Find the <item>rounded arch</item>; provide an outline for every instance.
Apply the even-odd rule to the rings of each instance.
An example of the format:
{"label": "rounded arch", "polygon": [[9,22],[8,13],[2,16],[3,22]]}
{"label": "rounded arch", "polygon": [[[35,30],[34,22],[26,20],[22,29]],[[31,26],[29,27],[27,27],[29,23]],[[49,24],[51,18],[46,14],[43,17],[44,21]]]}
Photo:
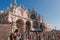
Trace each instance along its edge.
{"label": "rounded arch", "polygon": [[30,21],[26,21],[26,31],[29,31],[31,27],[31,25]]}
{"label": "rounded arch", "polygon": [[45,30],[46,27],[45,26],[42,22],[40,25],[40,29]]}
{"label": "rounded arch", "polygon": [[30,21],[26,21],[26,25],[28,26],[32,26],[31,25]]}
{"label": "rounded arch", "polygon": [[22,19],[19,19],[15,22],[18,24],[23,25],[24,23]]}
{"label": "rounded arch", "polygon": [[33,19],[37,19],[36,18],[35,14],[31,14],[31,18]]}
{"label": "rounded arch", "polygon": [[18,19],[16,22],[16,25],[18,29],[20,32],[20,33],[24,33],[23,32],[24,28],[23,30],[24,25],[23,27],[24,23],[24,21],[22,19]]}
{"label": "rounded arch", "polygon": [[33,23],[33,28],[38,28],[38,23],[39,22],[35,21]]}

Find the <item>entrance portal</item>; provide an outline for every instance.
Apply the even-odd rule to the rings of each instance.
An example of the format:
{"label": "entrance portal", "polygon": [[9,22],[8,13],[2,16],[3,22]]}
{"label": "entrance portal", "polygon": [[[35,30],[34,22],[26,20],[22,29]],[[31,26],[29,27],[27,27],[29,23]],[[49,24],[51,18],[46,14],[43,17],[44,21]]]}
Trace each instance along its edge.
{"label": "entrance portal", "polygon": [[22,19],[20,19],[16,21],[16,25],[20,33],[23,33],[23,29],[24,31],[23,26],[24,23]]}
{"label": "entrance portal", "polygon": [[27,37],[28,40],[31,40],[30,32],[31,28],[31,23],[28,21],[26,21],[26,25]]}
{"label": "entrance portal", "polygon": [[26,31],[30,31],[31,25],[31,24],[28,20],[26,23]]}

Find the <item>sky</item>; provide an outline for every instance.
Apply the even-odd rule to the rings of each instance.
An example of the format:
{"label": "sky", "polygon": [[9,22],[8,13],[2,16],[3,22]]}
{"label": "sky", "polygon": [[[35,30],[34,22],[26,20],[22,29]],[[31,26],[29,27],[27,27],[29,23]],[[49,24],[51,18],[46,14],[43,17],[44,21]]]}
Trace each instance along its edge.
{"label": "sky", "polygon": [[[23,4],[25,9],[28,8],[32,9],[33,7],[37,13],[44,17],[45,21],[51,25],[51,29],[55,29],[56,26],[56,29],[60,30],[60,0],[16,0],[17,2],[17,6],[21,5],[22,4]],[[5,8],[10,7],[8,6],[12,3],[13,5],[14,0],[0,0],[0,10],[7,9]]]}

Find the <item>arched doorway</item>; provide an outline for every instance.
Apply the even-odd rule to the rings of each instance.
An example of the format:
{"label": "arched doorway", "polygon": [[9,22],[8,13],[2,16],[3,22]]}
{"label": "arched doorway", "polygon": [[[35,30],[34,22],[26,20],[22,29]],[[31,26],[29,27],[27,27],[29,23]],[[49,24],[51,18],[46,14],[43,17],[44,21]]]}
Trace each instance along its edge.
{"label": "arched doorway", "polygon": [[35,21],[33,23],[33,28],[36,29],[38,28],[38,23],[39,22]]}
{"label": "arched doorway", "polygon": [[20,33],[23,33],[24,28],[23,30],[24,25],[23,27],[24,23],[22,19],[18,19],[16,22],[16,25]]}
{"label": "arched doorway", "polygon": [[28,21],[26,21],[26,31],[30,31],[31,25],[32,24]]}
{"label": "arched doorway", "polygon": [[46,27],[45,26],[42,22],[40,25],[41,32],[45,31]]}
{"label": "arched doorway", "polygon": [[27,32],[26,36],[28,40],[31,40],[30,32],[31,28],[31,24],[30,21],[26,21],[26,32]]}
{"label": "arched doorway", "polygon": [[[33,24],[33,28],[35,29],[39,29],[39,25],[38,27],[39,23],[36,21],[34,21]],[[36,31],[35,33],[34,31],[34,40],[39,40],[39,36],[37,35],[40,34]]]}
{"label": "arched doorway", "polygon": [[31,14],[31,18],[30,16],[31,19],[36,19],[36,18],[35,14]]}

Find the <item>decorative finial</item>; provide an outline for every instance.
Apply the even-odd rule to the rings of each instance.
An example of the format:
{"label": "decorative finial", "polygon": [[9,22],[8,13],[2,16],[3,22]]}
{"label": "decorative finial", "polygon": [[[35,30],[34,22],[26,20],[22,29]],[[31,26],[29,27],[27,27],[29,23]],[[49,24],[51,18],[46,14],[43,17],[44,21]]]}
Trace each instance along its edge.
{"label": "decorative finial", "polygon": [[23,9],[24,9],[24,5],[22,3],[20,7]]}
{"label": "decorative finial", "polygon": [[27,10],[30,11],[30,8],[27,7]]}
{"label": "decorative finial", "polygon": [[10,4],[10,8],[12,8],[12,4]]}
{"label": "decorative finial", "polygon": [[39,15],[39,20],[40,18],[40,13]]}
{"label": "decorative finial", "polygon": [[14,0],[14,4],[13,4],[15,8],[16,6],[16,0]]}
{"label": "decorative finial", "polygon": [[44,20],[42,15],[42,21],[44,24]]}
{"label": "decorative finial", "polygon": [[14,5],[16,5],[16,0],[14,0]]}
{"label": "decorative finial", "polygon": [[32,9],[33,13],[35,11],[33,7]]}
{"label": "decorative finial", "polygon": [[10,3],[9,8],[12,8],[13,4],[12,6],[12,0],[10,0]]}

